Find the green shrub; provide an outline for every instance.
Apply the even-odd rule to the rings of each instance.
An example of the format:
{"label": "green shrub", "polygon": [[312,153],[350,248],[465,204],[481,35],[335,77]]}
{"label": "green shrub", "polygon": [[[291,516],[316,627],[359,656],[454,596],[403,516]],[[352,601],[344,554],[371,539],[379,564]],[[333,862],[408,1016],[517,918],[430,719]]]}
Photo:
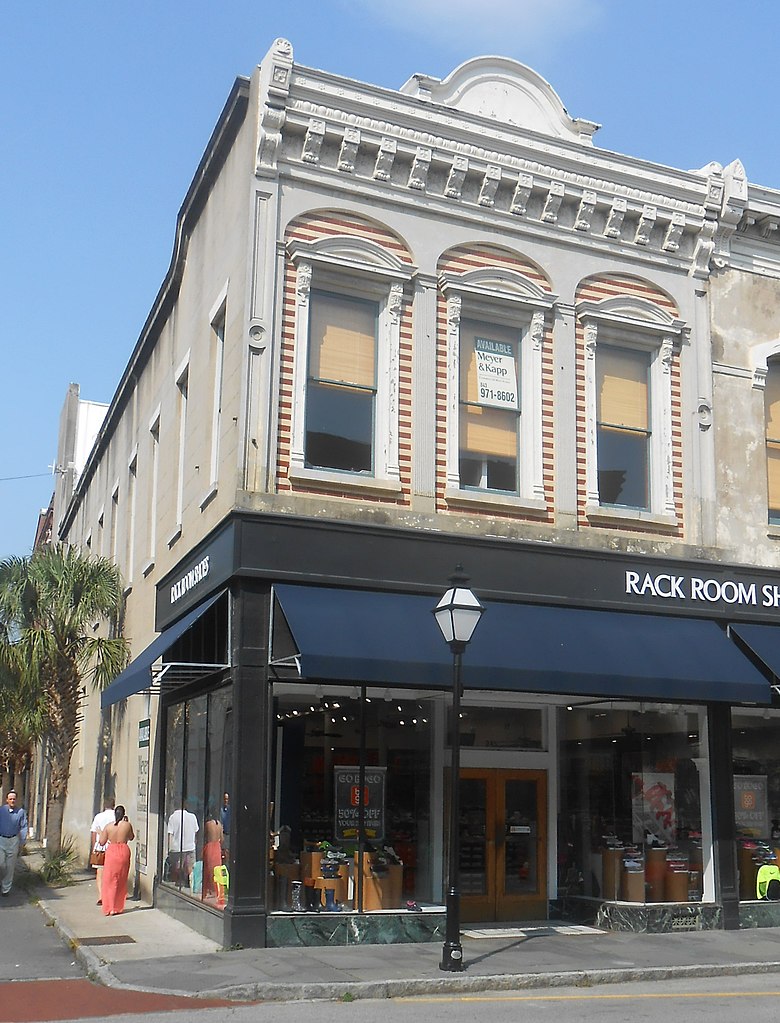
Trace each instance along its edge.
{"label": "green shrub", "polygon": [[49,886],[63,885],[71,884],[71,875],[77,855],[75,845],[75,840],[71,837],[66,837],[63,841],[59,850],[55,852],[45,851],[43,864],[38,872],[40,877]]}

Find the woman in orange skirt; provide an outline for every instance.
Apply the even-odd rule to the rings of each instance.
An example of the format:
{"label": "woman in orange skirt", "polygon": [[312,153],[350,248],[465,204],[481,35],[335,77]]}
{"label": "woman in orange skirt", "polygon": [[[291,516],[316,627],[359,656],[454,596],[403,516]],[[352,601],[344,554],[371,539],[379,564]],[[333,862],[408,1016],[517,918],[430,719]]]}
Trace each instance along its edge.
{"label": "woman in orange skirt", "polygon": [[223,833],[222,826],[211,806],[210,805],[204,827],[204,844],[202,857],[203,863],[202,896],[203,900],[211,897],[216,899],[217,891],[214,879],[214,868],[222,864],[222,851]]}
{"label": "woman in orange skirt", "polygon": [[117,915],[124,909],[127,893],[127,885],[130,863],[130,852],[128,844],[134,837],[134,831],[125,814],[125,806],[118,805],[115,810],[115,823],[110,824],[103,829],[99,840],[100,844],[106,847],[101,890],[102,900],[102,911],[104,915]]}

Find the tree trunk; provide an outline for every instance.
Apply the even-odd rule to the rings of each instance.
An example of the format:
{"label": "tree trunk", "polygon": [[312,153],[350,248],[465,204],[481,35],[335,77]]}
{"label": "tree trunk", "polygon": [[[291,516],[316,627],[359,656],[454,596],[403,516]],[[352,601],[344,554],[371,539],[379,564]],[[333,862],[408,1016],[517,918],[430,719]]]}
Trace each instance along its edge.
{"label": "tree trunk", "polygon": [[65,796],[55,796],[50,792],[48,803],[48,808],[46,826],[46,843],[48,855],[54,855],[60,851],[62,842],[62,828]]}

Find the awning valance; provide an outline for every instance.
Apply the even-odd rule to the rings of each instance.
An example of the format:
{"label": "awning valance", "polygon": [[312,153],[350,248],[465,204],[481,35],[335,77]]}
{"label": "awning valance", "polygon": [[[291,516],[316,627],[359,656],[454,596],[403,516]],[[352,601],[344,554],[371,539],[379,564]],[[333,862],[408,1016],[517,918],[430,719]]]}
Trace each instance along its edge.
{"label": "awning valance", "polygon": [[[466,688],[688,702],[770,703],[770,683],[712,620],[489,601],[474,638],[463,655],[463,681]],[[445,689],[452,681],[452,657],[430,613],[437,600],[429,596],[278,584],[274,590],[295,644],[300,676],[308,679]]]}
{"label": "awning valance", "polygon": [[[223,591],[212,596],[165,630],[131,662],[128,666],[101,694],[101,707],[105,708],[149,688],[151,683],[151,666],[223,595]],[[208,666],[212,671],[217,669],[223,665]]]}

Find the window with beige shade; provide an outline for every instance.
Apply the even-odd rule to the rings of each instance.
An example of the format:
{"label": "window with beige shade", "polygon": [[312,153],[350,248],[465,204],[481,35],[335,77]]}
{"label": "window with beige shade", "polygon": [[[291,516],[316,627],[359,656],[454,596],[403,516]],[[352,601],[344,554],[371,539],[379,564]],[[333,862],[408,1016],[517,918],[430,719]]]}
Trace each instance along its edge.
{"label": "window with beige shade", "polygon": [[770,524],[780,524],[780,360],[770,360],[768,364],[765,388],[765,414],[768,493],[768,516]]}
{"label": "window with beige shade", "polygon": [[650,357],[647,352],[603,345],[598,348],[596,359],[598,492],[600,503],[642,509],[649,508],[649,466],[651,441],[649,379]]}
{"label": "window with beige shade", "polygon": [[377,387],[377,329],[378,309],[377,302],[313,290],[310,303],[309,356],[305,418],[305,463],[306,467],[372,473],[374,466],[374,424]]}
{"label": "window with beige shade", "polygon": [[519,357],[519,330],[496,324],[464,319],[460,327],[460,404],[459,425],[460,439],[459,470],[461,487],[516,494],[518,489],[518,438],[520,418]]}

